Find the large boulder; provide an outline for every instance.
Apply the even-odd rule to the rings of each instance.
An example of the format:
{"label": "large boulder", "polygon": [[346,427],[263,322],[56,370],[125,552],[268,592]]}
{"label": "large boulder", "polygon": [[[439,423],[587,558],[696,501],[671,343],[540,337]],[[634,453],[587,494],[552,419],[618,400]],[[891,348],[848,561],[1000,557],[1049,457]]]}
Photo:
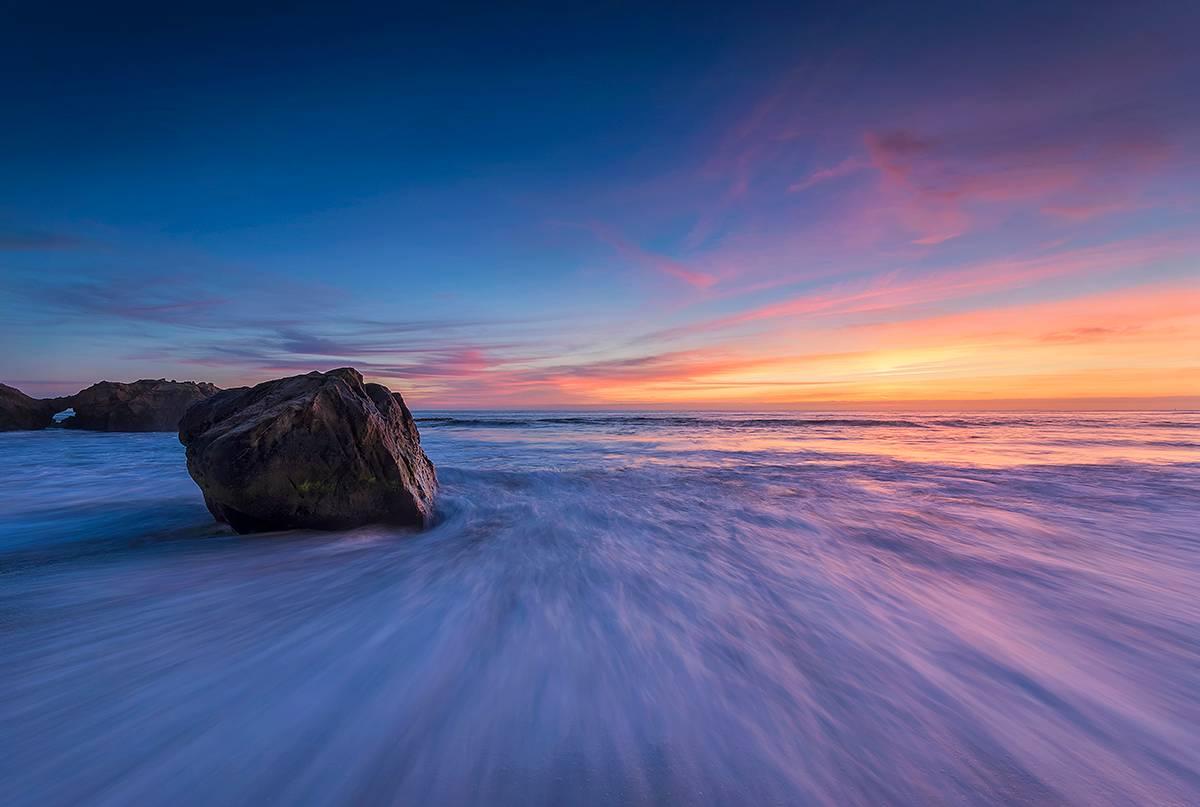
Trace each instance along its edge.
{"label": "large boulder", "polygon": [[294,528],[343,529],[374,522],[419,527],[429,522],[437,483],[434,467],[421,448],[417,427],[401,396],[378,384],[366,384],[356,369],[344,368],[269,381],[253,387],[226,390],[190,407],[179,426],[179,439],[186,448],[187,467],[215,518],[242,533]]}
{"label": "large boulder", "polygon": [[210,383],[159,379],[125,383],[102,381],[87,388],[73,396],[55,399],[55,412],[71,408],[76,413],[62,422],[65,428],[115,432],[143,432],[176,431],[184,412],[193,404],[215,395],[220,389]]}
{"label": "large boulder", "polygon": [[19,390],[0,383],[0,431],[29,430],[43,429],[49,425],[56,410],[51,402],[32,398]]}

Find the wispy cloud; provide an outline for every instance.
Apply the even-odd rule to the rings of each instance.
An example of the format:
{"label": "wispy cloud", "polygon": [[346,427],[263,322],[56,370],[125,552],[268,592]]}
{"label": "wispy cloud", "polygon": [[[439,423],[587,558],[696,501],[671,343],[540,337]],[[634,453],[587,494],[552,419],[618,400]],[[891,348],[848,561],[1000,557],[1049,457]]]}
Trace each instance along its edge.
{"label": "wispy cloud", "polygon": [[770,303],[746,308],[724,317],[705,319],[659,334],[660,338],[718,331],[762,321],[779,320],[817,321],[859,315],[896,317],[934,305],[1028,287],[1051,280],[1085,276],[1095,278],[1114,272],[1132,270],[1165,260],[1193,255],[1200,251],[1200,244],[1190,240],[1149,239],[1105,244],[1091,247],[1054,250],[1042,255],[985,261],[924,272],[895,270],[850,283],[842,282]]}
{"label": "wispy cloud", "polygon": [[973,133],[931,138],[902,130],[865,133],[864,142],[870,163],[880,174],[882,191],[891,195],[902,222],[916,234],[915,243],[933,245],[964,235],[976,222],[976,207],[1033,203],[1035,210],[1079,221],[1129,207],[1128,195],[1165,162],[1170,148],[1155,135],[1094,127],[1051,139],[1013,131],[1000,138]]}
{"label": "wispy cloud", "polygon": [[822,183],[859,173],[870,166],[869,162],[857,156],[849,156],[832,166],[814,171],[802,180],[794,183],[787,188],[791,192],[802,192]]}
{"label": "wispy cloud", "polygon": [[696,270],[673,258],[647,250],[623,237],[609,227],[596,223],[586,225],[599,239],[610,246],[621,256],[636,266],[672,277],[697,288],[705,289],[717,282],[717,278],[710,274]]}
{"label": "wispy cloud", "polygon": [[1144,325],[1129,325],[1118,327],[1093,325],[1077,327],[1045,333],[1039,337],[1041,341],[1052,343],[1076,343],[1106,341],[1116,338],[1144,332]]}

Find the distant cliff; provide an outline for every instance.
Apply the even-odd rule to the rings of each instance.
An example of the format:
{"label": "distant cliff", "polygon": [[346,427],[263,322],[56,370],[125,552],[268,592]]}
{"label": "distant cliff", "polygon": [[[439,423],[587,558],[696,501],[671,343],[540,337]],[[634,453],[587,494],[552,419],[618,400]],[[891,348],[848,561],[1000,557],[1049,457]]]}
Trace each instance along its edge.
{"label": "distant cliff", "polygon": [[51,424],[54,413],[59,411],[51,401],[35,399],[13,387],[0,384],[0,431],[33,430],[44,428]]}
{"label": "distant cliff", "polygon": [[189,406],[221,391],[214,384],[203,382],[145,379],[130,383],[101,381],[71,396],[48,399],[35,399],[14,388],[0,384],[0,431],[42,429],[53,425],[53,414],[69,409],[75,414],[62,422],[63,428],[117,432],[168,432],[177,430],[179,422]]}

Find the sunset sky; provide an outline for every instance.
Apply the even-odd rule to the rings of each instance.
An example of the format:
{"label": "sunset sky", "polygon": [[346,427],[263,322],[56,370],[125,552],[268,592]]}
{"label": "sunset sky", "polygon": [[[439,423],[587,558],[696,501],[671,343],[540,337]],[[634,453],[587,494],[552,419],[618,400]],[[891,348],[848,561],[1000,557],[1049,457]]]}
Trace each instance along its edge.
{"label": "sunset sky", "polygon": [[557,4],[415,12],[341,2],[275,15],[145,9],[118,14],[109,4],[29,4],[0,23],[0,380],[40,396],[71,392],[102,378],[174,377],[233,385],[348,364],[404,393],[416,407],[690,406],[695,407],[916,406],[928,401],[1060,405],[1200,406],[1200,3],[952,3],[689,4],[651,14],[638,4],[569,11]]}

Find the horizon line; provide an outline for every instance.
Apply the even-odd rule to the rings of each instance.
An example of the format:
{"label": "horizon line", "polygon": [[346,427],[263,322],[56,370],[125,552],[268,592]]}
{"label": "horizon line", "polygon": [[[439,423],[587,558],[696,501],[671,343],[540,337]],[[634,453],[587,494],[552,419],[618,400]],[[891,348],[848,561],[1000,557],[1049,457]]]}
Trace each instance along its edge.
{"label": "horizon line", "polygon": [[[410,407],[419,410],[473,412],[484,411],[548,412],[559,411],[585,411],[608,412],[639,411],[746,412],[892,411],[1184,411],[1200,411],[1200,395],[1146,396],[1105,396],[1001,398],[857,399],[808,400],[787,402],[707,401],[678,402],[664,401],[596,402],[464,406],[448,402],[426,401],[384,383],[391,389],[402,394]],[[31,394],[25,387],[83,390],[92,384],[75,380],[52,381],[44,379],[14,379],[0,382],[35,397],[62,397],[57,394]],[[206,383],[196,379],[178,379],[183,382]]]}
{"label": "horizon line", "polygon": [[1083,398],[931,399],[904,401],[817,401],[765,404],[753,406],[714,403],[683,405],[669,403],[642,402],[618,405],[604,404],[569,404],[534,406],[437,406],[417,405],[413,410],[456,412],[545,412],[568,411],[619,412],[654,411],[671,412],[779,412],[866,411],[927,411],[1032,412],[1067,411],[1120,412],[1200,412],[1200,396],[1148,396],[1144,397],[1091,397]]}

